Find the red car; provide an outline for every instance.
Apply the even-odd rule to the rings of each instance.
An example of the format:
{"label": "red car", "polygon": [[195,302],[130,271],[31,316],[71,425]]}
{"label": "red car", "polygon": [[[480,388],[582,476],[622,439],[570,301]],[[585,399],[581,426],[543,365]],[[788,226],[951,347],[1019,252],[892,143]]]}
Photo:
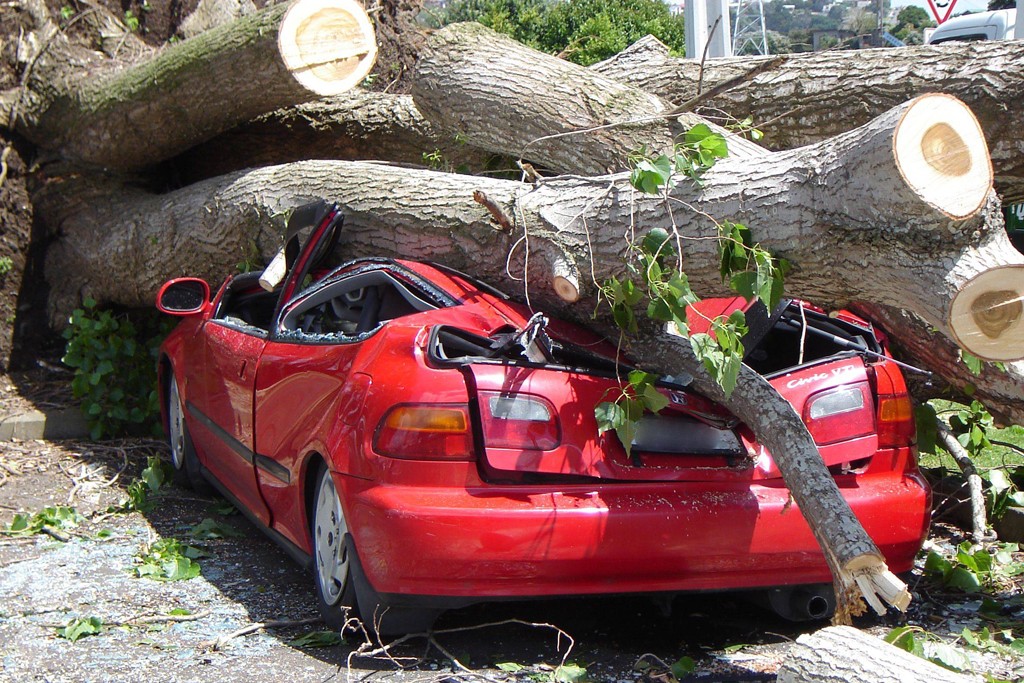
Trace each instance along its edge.
{"label": "red car", "polygon": [[[174,468],[195,487],[211,483],[310,570],[327,623],[338,626],[351,607],[385,634],[425,629],[442,610],[481,601],[549,596],[765,589],[777,611],[791,618],[825,618],[834,605],[825,559],[769,456],[733,415],[669,377],[659,387],[671,403],[659,414],[644,417],[629,455],[612,431],[599,435],[593,409],[616,387],[616,348],[579,327],[540,318],[488,286],[440,265],[368,258],[331,269],[321,266],[337,239],[342,218],[338,208],[322,202],[296,210],[289,223],[289,274],[271,292],[258,285],[259,272],[230,276],[211,299],[208,284],[192,277],[169,281],[158,294],[159,309],[184,318],[162,346],[159,367]],[[895,572],[909,571],[929,523],[929,491],[916,466],[913,414],[903,377],[870,324],[847,313],[833,318],[808,305],[789,301],[751,327],[747,363],[767,377],[802,414],[841,490]],[[731,299],[704,303],[727,313],[745,302]],[[304,228],[312,233],[300,250],[297,235]]]}

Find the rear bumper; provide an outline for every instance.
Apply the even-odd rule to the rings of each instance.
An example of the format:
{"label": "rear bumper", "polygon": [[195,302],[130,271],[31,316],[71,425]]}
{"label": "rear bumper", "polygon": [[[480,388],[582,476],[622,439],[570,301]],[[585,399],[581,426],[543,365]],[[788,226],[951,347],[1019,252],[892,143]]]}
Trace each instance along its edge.
{"label": "rear bumper", "polygon": [[[489,599],[617,593],[712,591],[829,582],[832,577],[808,526],[783,487],[745,484],[670,483],[552,486],[514,485],[464,489],[375,485],[338,476],[338,484],[345,489],[348,520],[367,576],[377,592],[391,595]],[[909,571],[928,529],[930,493],[920,477],[890,475],[862,475],[842,492],[895,573]]]}

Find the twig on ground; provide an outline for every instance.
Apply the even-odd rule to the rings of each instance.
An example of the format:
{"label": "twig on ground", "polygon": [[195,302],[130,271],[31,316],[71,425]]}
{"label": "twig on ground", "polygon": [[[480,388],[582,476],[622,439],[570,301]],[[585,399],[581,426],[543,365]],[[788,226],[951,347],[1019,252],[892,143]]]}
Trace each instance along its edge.
{"label": "twig on ground", "polygon": [[304,619],[294,620],[278,620],[252,623],[227,635],[221,636],[212,641],[206,641],[200,645],[213,651],[221,650],[230,640],[257,632],[265,629],[282,628],[301,626],[323,622],[322,616]]}
{"label": "twig on ground", "polygon": [[[437,636],[473,631],[513,624],[517,624],[533,628],[544,628],[554,630],[557,636],[556,649],[561,649],[562,637],[568,641],[568,646],[562,656],[559,666],[564,666],[575,644],[574,639],[564,630],[552,624],[547,623],[529,622],[518,619],[507,619],[500,621],[404,635],[387,644],[378,641],[377,646],[367,637],[366,642],[359,648],[349,653],[347,665],[350,672],[353,659],[361,657],[384,657],[401,669],[406,669],[410,666],[402,664],[390,651],[395,647],[416,638],[426,638],[428,647],[434,647],[458,669],[466,674],[489,681],[498,680],[483,673],[471,671],[438,642]],[[415,660],[412,666],[424,659],[426,652],[422,658],[401,658]]]}

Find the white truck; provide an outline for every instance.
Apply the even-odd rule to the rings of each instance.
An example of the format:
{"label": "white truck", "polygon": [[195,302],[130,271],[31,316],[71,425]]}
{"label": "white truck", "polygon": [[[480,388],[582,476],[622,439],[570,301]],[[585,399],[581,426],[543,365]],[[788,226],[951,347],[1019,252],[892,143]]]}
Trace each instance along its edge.
{"label": "white truck", "polygon": [[938,44],[950,41],[1008,40],[1015,38],[1016,14],[1016,9],[999,10],[971,13],[952,18],[944,22],[926,36],[926,44]]}

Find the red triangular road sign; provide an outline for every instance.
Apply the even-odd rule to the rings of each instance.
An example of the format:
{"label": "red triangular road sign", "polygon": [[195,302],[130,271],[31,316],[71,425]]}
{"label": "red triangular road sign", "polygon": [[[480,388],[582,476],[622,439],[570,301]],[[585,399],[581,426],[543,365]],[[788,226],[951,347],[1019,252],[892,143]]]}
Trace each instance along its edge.
{"label": "red triangular road sign", "polygon": [[938,24],[941,24],[949,18],[956,3],[956,0],[928,0],[928,5]]}

